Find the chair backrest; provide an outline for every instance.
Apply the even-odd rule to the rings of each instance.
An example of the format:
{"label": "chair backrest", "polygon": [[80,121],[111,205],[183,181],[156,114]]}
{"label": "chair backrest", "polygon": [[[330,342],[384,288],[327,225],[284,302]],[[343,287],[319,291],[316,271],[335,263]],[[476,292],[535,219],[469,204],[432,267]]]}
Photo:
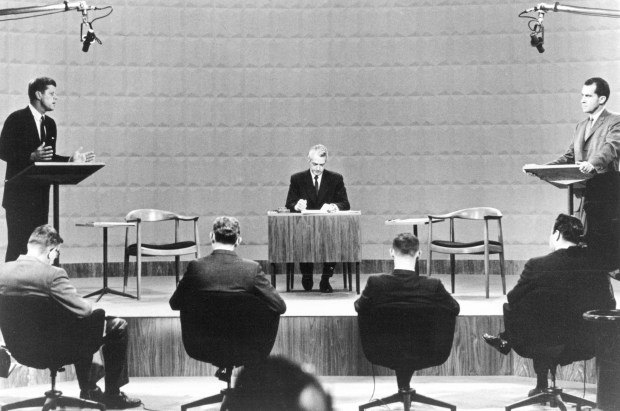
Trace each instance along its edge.
{"label": "chair backrest", "polygon": [[268,356],[274,344],[279,325],[279,315],[268,308],[266,302],[247,292],[213,292],[197,291],[188,294],[181,312],[182,337],[185,349],[189,356],[200,361],[207,362],[219,367],[226,367],[246,365],[258,362]]}
{"label": "chair backrest", "polygon": [[178,216],[178,214],[168,211],[153,209],[138,209],[130,211],[126,216],[125,219],[127,221],[134,221],[139,220],[143,222],[151,222],[171,220],[175,220]]}
{"label": "chair backrest", "polygon": [[394,369],[407,369],[418,370],[442,364],[446,361],[451,351],[456,320],[456,316],[444,308],[427,304],[409,303],[391,303],[379,305],[359,313],[358,322],[363,350],[369,362]]}
{"label": "chair backrest", "polygon": [[[583,313],[590,310],[609,308],[610,300],[605,298],[605,283],[609,287],[608,281],[602,273],[599,282],[596,275],[576,272],[574,273],[548,273],[544,283],[548,286],[540,286],[530,292],[512,306],[504,305],[504,315],[505,327],[515,352],[524,358],[551,358],[561,365],[565,365],[575,361],[590,359],[594,356],[595,334],[592,323],[583,319]],[[596,290],[600,291],[597,299]]]}
{"label": "chair backrest", "polygon": [[98,350],[103,341],[105,314],[103,310],[95,310],[91,316],[84,318],[79,318],[56,301],[49,297],[39,296],[26,296],[0,295],[0,328],[6,345],[11,353],[18,362],[29,367],[41,369],[51,368],[56,369],[64,365],[74,363],[81,359],[90,357]]}

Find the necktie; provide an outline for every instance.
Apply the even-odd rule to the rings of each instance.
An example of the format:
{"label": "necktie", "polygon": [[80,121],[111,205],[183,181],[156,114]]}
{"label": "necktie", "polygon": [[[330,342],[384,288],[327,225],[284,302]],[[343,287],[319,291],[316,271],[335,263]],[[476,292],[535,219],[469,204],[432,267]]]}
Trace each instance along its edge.
{"label": "necktie", "polygon": [[315,191],[318,198],[319,189],[318,176],[314,176],[314,183]]}
{"label": "necktie", "polygon": [[590,117],[586,125],[584,140],[588,140],[588,139],[590,136],[591,131],[593,123],[593,118]]}
{"label": "necktie", "polygon": [[45,121],[45,116],[41,116],[40,125],[40,139],[42,143],[46,142],[46,138]]}

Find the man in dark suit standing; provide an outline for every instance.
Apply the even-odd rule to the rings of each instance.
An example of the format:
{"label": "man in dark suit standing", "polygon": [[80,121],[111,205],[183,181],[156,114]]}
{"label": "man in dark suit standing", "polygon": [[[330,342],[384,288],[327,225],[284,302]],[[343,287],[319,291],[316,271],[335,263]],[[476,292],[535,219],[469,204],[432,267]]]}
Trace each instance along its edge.
{"label": "man in dark suit standing", "polygon": [[564,154],[548,165],[577,164],[582,173],[595,175],[586,184],[582,202],[580,210],[586,233],[585,238],[591,251],[598,253],[598,260],[604,261],[605,268],[611,269],[620,268],[620,178],[619,174],[620,136],[620,115],[609,112],[605,107],[610,95],[610,87],[603,78],[589,78],[582,87],[581,98],[582,111],[589,116],[577,124],[572,142]]}
{"label": "man in dark suit standing", "polygon": [[419,240],[412,233],[400,233],[394,239],[389,253],[394,260],[394,269],[392,273],[373,276],[369,277],[366,286],[361,295],[354,303],[356,311],[361,312],[377,305],[397,302],[412,303],[422,303],[437,306],[444,307],[456,315],[461,311],[458,303],[445,289],[440,280],[435,278],[421,277],[415,270],[416,262],[420,255]]}
{"label": "man in dark suit standing", "polygon": [[187,294],[198,291],[247,292],[255,295],[264,301],[269,308],[280,315],[286,311],[286,304],[272,286],[257,262],[241,258],[236,254],[235,249],[242,241],[239,222],[235,217],[217,217],[213,224],[213,229],[210,234],[213,251],[210,255],[190,262],[183,277],[177,287],[169,302],[172,310],[181,310],[185,303]]}
{"label": "man in dark suit standing", "polygon": [[[555,220],[549,240],[550,247],[553,251],[545,256],[533,258],[527,261],[523,271],[516,285],[507,295],[508,302],[505,306],[505,310],[513,310],[517,309],[519,302],[527,295],[542,288],[556,291],[561,295],[571,295],[577,310],[583,312],[598,309],[614,309],[616,304],[608,275],[605,271],[593,267],[593,261],[587,249],[579,246],[583,232],[583,226],[580,220],[575,217],[561,214]],[[501,353],[507,355],[511,350],[510,335],[505,331],[495,336],[486,333],[482,336],[485,342]],[[537,386],[528,394],[532,397],[547,388],[548,364],[539,364],[534,360],[534,369],[537,375]]]}
{"label": "man in dark suit standing", "polygon": [[[327,149],[324,145],[319,144],[310,148],[308,155],[309,169],[296,173],[291,176],[289,189],[285,205],[291,211],[301,212],[305,210],[319,210],[327,212],[350,210],[347,194],[342,175],[324,169],[329,155]],[[336,263],[329,262],[324,263],[320,287],[321,292],[328,293],[334,292],[328,280],[333,274]],[[310,291],[313,286],[313,263],[300,263],[300,269],[302,273],[302,284],[305,290]]]}
{"label": "man in dark suit standing", "polygon": [[71,157],[56,155],[56,141],[57,135],[56,122],[45,113],[55,110],[56,100],[56,83],[52,78],[42,77],[31,81],[28,86],[28,92],[30,103],[28,107],[14,112],[6,119],[0,137],[0,158],[7,163],[3,203],[6,213],[8,243],[5,261],[15,261],[20,254],[25,254],[28,239],[34,228],[47,223],[49,211],[49,184],[33,182],[23,183],[17,185],[6,182],[33,163],[46,161],[63,162],[71,161],[80,162],[89,162],[94,160],[93,152],[82,153],[79,148]]}

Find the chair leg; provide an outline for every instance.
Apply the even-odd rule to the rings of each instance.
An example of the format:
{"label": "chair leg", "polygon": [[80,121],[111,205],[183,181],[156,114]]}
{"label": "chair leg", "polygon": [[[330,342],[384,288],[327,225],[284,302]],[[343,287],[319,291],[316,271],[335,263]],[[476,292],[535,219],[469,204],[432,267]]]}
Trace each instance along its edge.
{"label": "chair leg", "polygon": [[420,404],[434,405],[432,406],[447,408],[453,411],[456,411],[457,408],[454,405],[441,401],[428,397],[418,394],[414,390],[411,396],[411,402],[422,403]]}
{"label": "chair leg", "polygon": [[174,285],[178,285],[180,278],[181,265],[180,256],[175,256],[175,268],[176,280],[176,284]]}
{"label": "chair leg", "polygon": [[77,398],[69,397],[65,397],[61,396],[56,400],[56,405],[62,408],[71,407],[79,408],[96,409],[103,411],[107,410],[104,404]]}
{"label": "chair leg", "polygon": [[362,411],[366,409],[395,403],[400,403],[402,400],[402,393],[397,393],[382,399],[378,399],[363,405],[359,406],[359,411]]}
{"label": "chair leg", "polygon": [[123,289],[123,293],[126,293],[127,284],[128,284],[129,259],[129,255],[126,253],[125,252],[124,261],[124,276]]}
{"label": "chair leg", "polygon": [[136,288],[137,288],[136,292],[136,296],[137,300],[140,300],[140,292],[141,278],[141,274],[142,262],[141,255],[138,253],[136,260]]}
{"label": "chair leg", "polygon": [[341,262],[342,266],[343,282],[343,287],[346,291],[347,287],[347,275],[348,263],[344,262]]}
{"label": "chair leg", "polygon": [[294,289],[294,263],[286,263],[287,277],[287,291]]}
{"label": "chair leg", "polygon": [[428,253],[427,264],[427,274],[429,278],[432,274],[432,269],[431,271],[432,263],[432,252],[429,247]]}
{"label": "chair leg", "polygon": [[451,277],[451,291],[453,295],[455,292],[455,258],[454,254],[451,254],[450,257]]}
{"label": "chair leg", "polygon": [[9,404],[4,405],[0,407],[0,411],[7,411],[17,409],[38,407],[42,407],[47,401],[47,397],[37,397],[39,398],[34,398],[21,401]]}
{"label": "chair leg", "polygon": [[192,402],[181,406],[181,411],[184,411],[190,408],[193,408],[205,405],[218,403],[223,402],[225,395],[226,390],[222,390],[220,393],[215,395],[198,400]]}
{"label": "chair leg", "polygon": [[500,254],[499,252],[500,260],[500,271],[502,283],[502,287],[503,295],[506,295],[506,288],[505,269],[505,263],[504,254],[502,251]]}
{"label": "chair leg", "polygon": [[596,408],[597,404],[596,403],[574,395],[562,392],[561,394],[560,392],[560,397],[563,402],[573,403],[576,404],[576,411],[580,411],[582,406],[586,406],[594,408]]}
{"label": "chair leg", "polygon": [[489,296],[489,284],[490,280],[489,275],[489,256],[488,249],[485,249],[484,261],[485,281],[485,287],[486,297],[488,300]]}

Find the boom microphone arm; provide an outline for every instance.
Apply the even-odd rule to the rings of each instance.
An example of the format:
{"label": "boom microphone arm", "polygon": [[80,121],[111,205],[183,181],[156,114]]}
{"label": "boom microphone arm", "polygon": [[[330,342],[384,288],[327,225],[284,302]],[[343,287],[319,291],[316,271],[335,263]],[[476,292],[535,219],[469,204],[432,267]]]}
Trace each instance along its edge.
{"label": "boom microphone arm", "polygon": [[594,16],[610,17],[614,17],[616,18],[620,17],[620,10],[605,9],[597,8],[580,7],[578,6],[562,5],[558,2],[553,4],[541,3],[534,7],[526,10],[523,13],[527,13],[535,11],[541,11],[566,12],[570,13]]}

